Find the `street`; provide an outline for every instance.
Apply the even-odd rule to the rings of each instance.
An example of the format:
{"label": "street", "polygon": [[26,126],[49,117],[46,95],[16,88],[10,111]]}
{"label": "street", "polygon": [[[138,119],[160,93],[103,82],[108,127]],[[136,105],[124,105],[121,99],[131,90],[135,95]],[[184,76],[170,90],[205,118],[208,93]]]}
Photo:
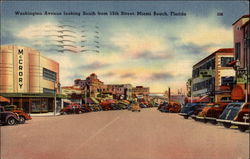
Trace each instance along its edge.
{"label": "street", "polygon": [[10,126],[1,126],[1,159],[249,159],[249,132],[242,133],[236,129],[227,129],[221,126],[196,122],[191,119],[187,120],[177,114],[163,113],[159,112],[156,108],[147,108],[140,111],[142,112],[132,112],[127,110],[94,112],[82,114],[45,117],[33,117],[33,119],[22,125]]}

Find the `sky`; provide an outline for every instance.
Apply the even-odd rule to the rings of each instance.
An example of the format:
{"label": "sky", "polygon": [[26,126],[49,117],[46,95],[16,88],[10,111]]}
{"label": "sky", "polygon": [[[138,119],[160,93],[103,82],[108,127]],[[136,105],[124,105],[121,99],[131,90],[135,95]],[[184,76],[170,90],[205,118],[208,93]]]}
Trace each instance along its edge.
{"label": "sky", "polygon": [[[179,90],[186,91],[186,80],[192,76],[192,66],[204,58],[218,49],[223,48],[233,48],[233,37],[232,24],[243,15],[249,14],[248,1],[131,1],[31,1],[20,2],[14,1],[1,2],[1,45],[18,45],[32,47],[48,57],[60,63],[60,81],[63,87],[73,85],[74,79],[79,78],[84,79],[92,73],[96,73],[99,79],[106,84],[125,84],[129,83],[135,86],[142,85],[150,88],[150,92],[165,92],[169,86],[175,93]],[[185,14],[185,16],[171,16],[171,12]],[[166,14],[161,16],[154,16],[154,12]],[[121,12],[131,13],[135,15],[121,15]],[[107,12],[109,15],[98,15],[98,11],[102,13]],[[148,13],[145,15],[137,15],[137,12]],[[45,15],[46,11],[54,14],[56,15]],[[120,15],[111,15],[111,12],[115,12]],[[18,15],[21,12],[30,15]],[[83,13],[92,13],[92,15],[84,15]],[[221,17],[217,13],[224,13]]]}

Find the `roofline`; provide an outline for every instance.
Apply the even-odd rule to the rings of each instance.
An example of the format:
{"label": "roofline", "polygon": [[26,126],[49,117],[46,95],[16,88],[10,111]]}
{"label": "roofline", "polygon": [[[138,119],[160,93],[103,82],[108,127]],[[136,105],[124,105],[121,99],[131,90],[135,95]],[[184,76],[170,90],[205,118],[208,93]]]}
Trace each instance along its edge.
{"label": "roofline", "polygon": [[[220,49],[219,49],[214,52],[200,61],[194,65],[193,64],[193,68],[200,64],[208,59],[213,57],[214,56],[218,53],[221,53],[234,54],[234,48],[222,48]],[[232,51],[232,52],[229,51],[233,50]]]}
{"label": "roofline", "polygon": [[247,14],[240,17],[240,18],[235,21],[232,25],[233,25],[243,18],[245,18],[250,17],[250,14]]}

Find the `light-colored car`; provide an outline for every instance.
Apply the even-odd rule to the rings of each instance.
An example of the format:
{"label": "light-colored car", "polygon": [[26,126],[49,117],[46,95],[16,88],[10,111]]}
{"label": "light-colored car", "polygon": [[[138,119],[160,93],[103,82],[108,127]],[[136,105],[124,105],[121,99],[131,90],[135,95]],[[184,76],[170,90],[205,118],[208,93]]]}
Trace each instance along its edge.
{"label": "light-colored car", "polygon": [[132,103],[132,110],[131,108],[132,112],[136,111],[140,112],[140,107],[138,103],[134,103],[133,105]]}

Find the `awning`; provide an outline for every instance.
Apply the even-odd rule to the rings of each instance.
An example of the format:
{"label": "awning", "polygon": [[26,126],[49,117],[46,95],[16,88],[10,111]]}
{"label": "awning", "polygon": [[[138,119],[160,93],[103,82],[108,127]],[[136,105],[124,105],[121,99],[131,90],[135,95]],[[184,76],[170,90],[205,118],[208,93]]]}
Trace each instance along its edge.
{"label": "awning", "polygon": [[186,97],[185,99],[185,103],[192,103],[190,102],[195,103],[201,103],[201,102],[205,103],[210,102],[210,97],[207,95],[200,97],[192,97],[192,99],[191,101],[191,97]]}
{"label": "awning", "polygon": [[99,101],[93,97],[91,97],[91,99],[95,104],[99,104]]}
{"label": "awning", "polygon": [[2,96],[0,96],[0,102],[5,102],[10,103],[10,100]]}
{"label": "awning", "polygon": [[244,100],[245,98],[245,94],[244,85],[236,85],[233,89],[231,95],[231,99],[234,100]]}

